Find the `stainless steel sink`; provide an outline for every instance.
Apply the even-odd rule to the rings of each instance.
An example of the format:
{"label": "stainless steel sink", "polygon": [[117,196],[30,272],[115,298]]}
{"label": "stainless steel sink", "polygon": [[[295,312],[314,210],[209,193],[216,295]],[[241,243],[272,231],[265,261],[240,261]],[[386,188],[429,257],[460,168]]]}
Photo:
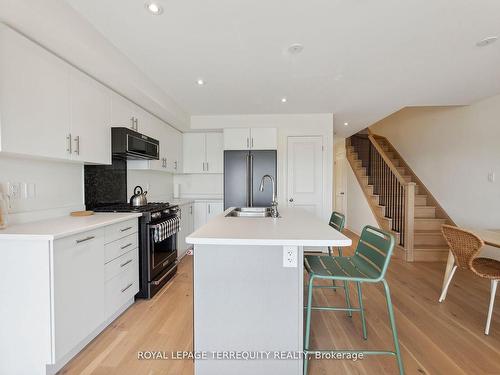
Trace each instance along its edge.
{"label": "stainless steel sink", "polygon": [[271,208],[269,207],[242,207],[240,208],[236,208],[228,213],[226,216],[227,217],[271,217]]}

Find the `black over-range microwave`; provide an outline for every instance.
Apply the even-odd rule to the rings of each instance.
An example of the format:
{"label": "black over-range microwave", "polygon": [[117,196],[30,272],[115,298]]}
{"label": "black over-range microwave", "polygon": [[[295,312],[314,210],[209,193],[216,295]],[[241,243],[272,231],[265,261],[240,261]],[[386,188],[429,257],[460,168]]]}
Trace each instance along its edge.
{"label": "black over-range microwave", "polygon": [[159,160],[159,141],[130,129],[123,127],[112,128],[112,153],[113,157],[133,159]]}

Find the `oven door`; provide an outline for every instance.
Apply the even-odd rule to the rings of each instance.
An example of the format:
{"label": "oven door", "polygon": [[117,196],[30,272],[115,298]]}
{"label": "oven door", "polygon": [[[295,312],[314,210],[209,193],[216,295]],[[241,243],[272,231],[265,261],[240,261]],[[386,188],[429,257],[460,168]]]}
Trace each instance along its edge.
{"label": "oven door", "polygon": [[155,242],[153,233],[154,229],[150,227],[150,237],[150,278],[150,282],[154,280],[158,274],[162,273],[166,269],[168,269],[174,266],[177,260],[177,232],[164,240],[159,242]]}

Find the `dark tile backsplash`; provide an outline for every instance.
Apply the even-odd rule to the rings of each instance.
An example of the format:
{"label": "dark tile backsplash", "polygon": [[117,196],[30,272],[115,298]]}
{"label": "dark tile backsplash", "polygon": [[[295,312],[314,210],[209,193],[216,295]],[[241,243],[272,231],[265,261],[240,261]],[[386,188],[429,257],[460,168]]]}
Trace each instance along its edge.
{"label": "dark tile backsplash", "polygon": [[101,206],[119,203],[123,203],[128,201],[127,192],[127,161],[124,159],[112,158],[112,165],[100,166],[86,165],[84,169],[85,201],[86,209],[91,210],[96,207]]}

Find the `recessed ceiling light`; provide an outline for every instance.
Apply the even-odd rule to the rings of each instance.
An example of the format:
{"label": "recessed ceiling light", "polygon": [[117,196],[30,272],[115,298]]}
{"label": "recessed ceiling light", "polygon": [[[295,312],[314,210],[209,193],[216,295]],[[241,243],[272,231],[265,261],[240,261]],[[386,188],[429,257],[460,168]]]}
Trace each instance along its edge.
{"label": "recessed ceiling light", "polygon": [[483,47],[491,44],[497,41],[498,37],[496,36],[490,36],[492,37],[488,37],[476,43],[476,46],[479,47]]}
{"label": "recessed ceiling light", "polygon": [[205,81],[202,79],[198,79],[197,82],[198,85],[201,86],[205,85]]}
{"label": "recessed ceiling light", "polygon": [[350,124],[348,122],[344,122],[344,126],[348,126]]}
{"label": "recessed ceiling light", "polygon": [[145,3],[146,10],[147,9],[151,14],[156,15],[160,15],[163,11],[163,9],[158,3],[149,1]]}
{"label": "recessed ceiling light", "polygon": [[286,103],[287,102],[287,98],[285,97],[284,96],[281,100],[282,103]]}
{"label": "recessed ceiling light", "polygon": [[298,54],[303,51],[304,48],[303,45],[299,44],[300,43],[297,43],[290,45],[288,48],[289,53],[292,54]]}

